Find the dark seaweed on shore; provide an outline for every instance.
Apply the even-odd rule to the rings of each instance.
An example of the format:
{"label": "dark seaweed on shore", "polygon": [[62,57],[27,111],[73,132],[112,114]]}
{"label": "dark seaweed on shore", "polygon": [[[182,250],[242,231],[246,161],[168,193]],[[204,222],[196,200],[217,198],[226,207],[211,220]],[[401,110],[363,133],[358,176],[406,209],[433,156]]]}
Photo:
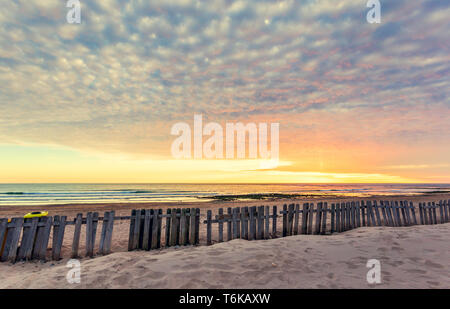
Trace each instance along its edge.
{"label": "dark seaweed on shore", "polygon": [[272,193],[268,193],[266,194],[253,194],[231,195],[224,195],[208,196],[200,197],[198,198],[205,199],[210,199],[222,201],[229,201],[245,199],[257,200],[274,199],[290,199],[302,197],[313,197],[313,195],[309,194],[288,194]]}

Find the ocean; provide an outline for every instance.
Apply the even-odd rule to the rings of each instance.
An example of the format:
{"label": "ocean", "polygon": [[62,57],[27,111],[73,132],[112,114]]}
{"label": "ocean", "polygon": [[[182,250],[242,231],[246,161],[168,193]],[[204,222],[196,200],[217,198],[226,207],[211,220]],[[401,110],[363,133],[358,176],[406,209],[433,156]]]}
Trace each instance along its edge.
{"label": "ocean", "polygon": [[450,184],[0,184],[0,205],[35,205],[80,203],[149,202],[200,202],[218,199],[226,199],[245,200],[259,198],[272,195],[283,196],[301,195],[317,197],[342,196],[350,196],[369,197],[375,195],[415,195],[427,193],[450,193]]}

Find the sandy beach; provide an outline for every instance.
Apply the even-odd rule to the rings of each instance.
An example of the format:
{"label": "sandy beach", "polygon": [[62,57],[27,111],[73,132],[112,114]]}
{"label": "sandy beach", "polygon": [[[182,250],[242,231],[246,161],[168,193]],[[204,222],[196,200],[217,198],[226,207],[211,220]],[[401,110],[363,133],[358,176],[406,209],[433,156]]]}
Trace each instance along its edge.
{"label": "sandy beach", "polygon": [[[401,228],[377,227],[361,228],[336,235],[324,236],[301,235],[269,240],[254,241],[236,240],[211,246],[189,247],[156,251],[117,252],[107,256],[81,260],[81,284],[70,284],[66,281],[67,267],[67,258],[58,262],[32,263],[0,264],[0,288],[450,288],[450,224],[442,225],[405,227]],[[369,259],[378,259],[381,264],[381,284],[367,284],[366,277],[368,270],[365,265]]]}
{"label": "sandy beach", "polygon": [[[82,280],[80,284],[68,284],[65,277],[68,270],[66,266],[70,252],[74,226],[67,226],[62,250],[64,259],[57,262],[0,263],[0,288],[286,288],[353,288],[370,287],[393,288],[450,288],[450,245],[448,241],[450,234],[450,225],[417,226],[397,228],[387,227],[365,227],[343,233],[324,236],[303,235],[257,241],[235,240],[224,243],[216,243],[212,246],[204,246],[205,232],[202,228],[199,236],[201,246],[191,247],[164,248],[160,250],[127,252],[129,220],[115,222],[112,254],[93,258],[81,258]],[[67,215],[69,219],[80,212],[96,211],[100,212],[114,210],[120,215],[129,215],[131,208],[200,207],[203,218],[207,209],[257,205],[279,205],[294,203],[326,201],[330,203],[338,201],[360,200],[360,198],[334,199],[323,200],[288,200],[190,203],[90,204],[48,206],[51,215]],[[366,264],[369,259],[379,259],[382,265],[382,284],[369,286],[366,281]],[[1,206],[0,217],[11,217],[42,208],[42,206]],[[423,201],[438,201],[450,198],[448,194],[429,196],[375,197],[371,199],[409,200],[415,203]],[[84,248],[83,228],[81,238],[80,249]]]}

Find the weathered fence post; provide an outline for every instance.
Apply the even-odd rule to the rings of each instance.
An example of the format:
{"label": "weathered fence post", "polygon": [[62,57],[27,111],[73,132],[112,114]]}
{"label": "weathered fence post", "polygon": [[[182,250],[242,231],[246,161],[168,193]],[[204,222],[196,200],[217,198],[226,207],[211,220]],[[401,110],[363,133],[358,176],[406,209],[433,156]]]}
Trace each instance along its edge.
{"label": "weathered fence post", "polygon": [[[78,253],[80,237],[82,222],[82,215],[80,212],[76,217],[75,219],[74,236],[73,235],[72,250],[71,256],[72,258],[76,258],[78,257]],[[132,242],[129,242],[129,250],[131,250],[130,247],[130,243]],[[132,235],[132,233],[130,233],[130,238]]]}
{"label": "weathered fence post", "polygon": [[49,239],[52,223],[52,217],[40,217],[40,223],[44,223],[41,227],[38,223],[38,227],[36,237],[35,244],[32,256],[33,259],[45,260],[46,258],[46,253],[48,245]]}
{"label": "weathered fence post", "polygon": [[294,235],[298,235],[299,216],[300,211],[299,208],[299,204],[295,204],[294,219],[294,229],[293,231]]}
{"label": "weathered fence post", "polygon": [[333,203],[331,204],[330,217],[330,232],[331,234],[335,232],[335,204]]}
{"label": "weathered fence post", "polygon": [[223,208],[219,208],[218,213],[218,221],[219,219],[218,226],[218,242],[223,242],[223,220],[224,222],[223,213]]}
{"label": "weathered fence post", "polygon": [[[170,238],[171,226],[171,216],[172,218],[171,210],[169,207],[166,211],[166,218],[165,235],[165,246],[168,247],[170,246],[170,242],[171,236]],[[192,222],[192,217],[191,220]],[[191,237],[192,239],[192,236]]]}
{"label": "weathered fence post", "polygon": [[322,202],[318,202],[320,203],[317,203],[316,212],[315,232],[316,235],[320,234],[321,226],[321,218],[322,206]]}
{"label": "weathered fence post", "polygon": [[277,236],[277,220],[278,216],[277,211],[277,206],[273,206],[272,215],[272,238],[276,238]]}
{"label": "weathered fence post", "polygon": [[313,232],[313,224],[314,208],[314,204],[312,203],[309,204],[308,223],[308,228],[307,232],[308,234],[312,234]]}
{"label": "weathered fence post", "polygon": [[[36,218],[24,219],[24,225],[29,223],[30,227],[23,227],[23,232],[21,244],[18,251],[17,260],[32,260],[32,253],[34,246],[39,219],[38,217],[34,217]],[[59,223],[59,216],[55,216],[55,220],[57,218]]]}
{"label": "weathered fence post", "polygon": [[253,206],[248,210],[250,211],[249,216],[249,240],[255,240],[256,238],[256,233],[255,216],[255,212],[256,208],[257,207]]}
{"label": "weathered fence post", "polygon": [[[151,210],[147,209],[144,212],[144,223],[143,232],[142,249],[146,250],[150,250],[151,244],[151,240],[152,220],[152,215],[154,211],[155,210]],[[106,229],[106,227],[104,223],[106,222],[102,222]],[[106,218],[106,212],[105,214],[105,220]],[[103,227],[102,229],[102,235],[103,233]],[[106,230],[105,228],[105,232],[106,234]],[[102,242],[99,243],[102,244]]]}
{"label": "weathered fence post", "polygon": [[228,207],[230,208],[227,208],[227,215],[228,213],[227,222],[227,239],[228,241],[232,240],[232,208]]}
{"label": "weathered fence post", "polygon": [[[56,261],[60,259],[61,257],[61,251],[65,232],[67,216],[55,216],[54,219],[53,235],[52,252],[52,259]],[[27,256],[31,256],[31,250],[27,251]],[[37,226],[37,222],[37,220],[33,220],[36,224],[31,227]],[[29,247],[28,248],[32,247],[32,245]]]}
{"label": "weathered fence post", "polygon": [[207,210],[207,245],[211,245],[212,244],[211,233],[211,228],[212,212],[211,210]]}
{"label": "weathered fence post", "polygon": [[1,258],[2,263],[4,261],[15,262],[16,260],[18,246],[21,233],[22,227],[24,220],[23,218],[12,218],[9,225],[6,220],[6,238]]}
{"label": "weathered fence post", "polygon": [[323,215],[322,216],[322,224],[321,233],[322,235],[326,234],[327,220],[328,207],[327,202],[324,202],[323,204],[322,211]]}

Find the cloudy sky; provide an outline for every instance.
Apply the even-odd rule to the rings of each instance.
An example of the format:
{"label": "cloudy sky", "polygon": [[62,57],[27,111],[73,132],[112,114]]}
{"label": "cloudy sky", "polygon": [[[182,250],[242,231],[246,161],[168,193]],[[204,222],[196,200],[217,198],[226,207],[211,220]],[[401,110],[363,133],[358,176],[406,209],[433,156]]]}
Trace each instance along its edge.
{"label": "cloudy sky", "polygon": [[[368,24],[366,0],[241,1],[223,0],[81,0],[81,24],[69,24],[66,20],[67,9],[65,0],[0,0],[0,182],[445,182],[450,183],[450,18],[450,7],[447,1],[435,0],[414,1],[400,0],[381,0],[381,24]],[[268,167],[257,160],[174,160],[169,149],[175,137],[170,134],[171,126],[180,121],[192,124],[194,114],[202,114],[205,122],[280,123],[280,163],[278,167]]]}

